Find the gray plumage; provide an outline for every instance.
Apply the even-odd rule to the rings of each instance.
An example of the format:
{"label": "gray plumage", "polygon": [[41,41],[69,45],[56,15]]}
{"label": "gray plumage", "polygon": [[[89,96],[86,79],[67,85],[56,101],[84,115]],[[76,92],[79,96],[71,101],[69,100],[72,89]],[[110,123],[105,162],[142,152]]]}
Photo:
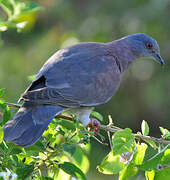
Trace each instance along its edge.
{"label": "gray plumage", "polygon": [[90,121],[89,116],[93,107],[107,103],[115,93],[119,87],[122,76],[135,59],[145,56],[149,57],[153,57],[162,64],[164,63],[160,56],[159,46],[155,40],[144,34],[134,34],[109,43],[95,43],[91,42],[78,44],[58,51],[45,63],[29,87],[23,94],[20,99],[24,101],[22,107],[13,118],[5,124],[3,128],[4,132],[4,139],[9,140],[20,146],[28,146],[33,144],[37,141],[54,117],[64,111],[68,111],[77,114],[81,122],[85,125],[89,124]]}

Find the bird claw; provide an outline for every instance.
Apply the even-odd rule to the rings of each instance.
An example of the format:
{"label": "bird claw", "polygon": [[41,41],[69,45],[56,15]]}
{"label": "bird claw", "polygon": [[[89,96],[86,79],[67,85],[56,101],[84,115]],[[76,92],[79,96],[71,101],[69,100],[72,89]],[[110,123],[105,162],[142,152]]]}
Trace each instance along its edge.
{"label": "bird claw", "polygon": [[96,135],[98,133],[101,125],[99,121],[97,119],[93,118],[92,118],[91,117],[90,122],[88,126],[88,130],[90,131],[94,131]]}

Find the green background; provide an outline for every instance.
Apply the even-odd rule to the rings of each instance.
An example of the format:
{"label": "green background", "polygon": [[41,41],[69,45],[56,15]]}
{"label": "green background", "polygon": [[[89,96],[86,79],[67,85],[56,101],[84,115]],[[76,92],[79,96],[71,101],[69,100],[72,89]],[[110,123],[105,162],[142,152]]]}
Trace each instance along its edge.
{"label": "green background", "polygon": [[[170,1],[164,0],[101,0],[36,0],[41,5],[46,9],[25,17],[29,19],[29,23],[23,32],[17,34],[15,30],[10,30],[2,34],[2,38],[4,43],[0,50],[0,88],[6,88],[5,99],[10,102],[16,102],[29,84],[28,76],[35,74],[49,57],[58,49],[80,42],[94,41],[99,42],[108,42],[133,33],[143,32],[155,38],[158,42],[160,46],[162,56],[167,66],[162,67],[152,60],[147,58],[138,60],[132,65],[124,77],[119,90],[109,103],[95,109],[105,116],[105,125],[108,121],[108,115],[111,115],[116,125],[123,128],[128,127],[135,132],[140,131],[140,124],[144,118],[150,126],[150,135],[155,136],[159,136],[159,126],[170,129],[169,121],[170,111],[170,71],[169,67],[170,47]],[[91,166],[88,175],[89,179],[113,179],[113,176],[107,176],[100,174],[95,169],[102,159],[108,153],[109,148],[100,144],[93,139],[91,150],[90,157]]]}

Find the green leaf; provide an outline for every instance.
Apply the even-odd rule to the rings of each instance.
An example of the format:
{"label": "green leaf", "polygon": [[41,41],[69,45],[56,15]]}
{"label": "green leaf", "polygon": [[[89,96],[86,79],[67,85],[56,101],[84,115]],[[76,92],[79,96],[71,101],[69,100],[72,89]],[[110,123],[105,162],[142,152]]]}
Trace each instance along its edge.
{"label": "green leaf", "polygon": [[0,0],[0,5],[3,10],[7,13],[8,17],[10,17],[12,15],[13,11],[13,9],[9,1],[7,0]]}
{"label": "green leaf", "polygon": [[11,114],[10,109],[7,105],[3,114],[3,124],[4,124],[9,120],[11,119]]}
{"label": "green leaf", "polygon": [[168,165],[170,166],[170,146],[169,144],[169,148],[165,150],[164,154],[161,160],[161,164],[164,168],[165,167]]}
{"label": "green leaf", "polygon": [[142,163],[144,159],[145,153],[148,146],[146,145],[148,144],[143,143],[140,145],[138,145],[136,153],[134,155],[133,162],[135,165],[139,165],[142,164]]}
{"label": "green leaf", "polygon": [[2,143],[4,135],[3,129],[0,125],[0,143]]}
{"label": "green leaf", "polygon": [[77,178],[80,178],[82,180],[87,180],[85,175],[84,174],[81,170],[82,169],[80,169],[76,166],[73,164],[69,162],[64,162],[60,164],[59,163],[59,168],[60,168],[65,172],[68,174],[71,174],[69,175],[73,176]]}
{"label": "green leaf", "polygon": [[22,150],[18,148],[13,148],[10,153],[10,155],[18,154],[22,152]]}
{"label": "green leaf", "polygon": [[35,179],[38,180],[54,180],[52,178],[48,177],[41,176],[41,177]]}
{"label": "green leaf", "polygon": [[80,146],[76,145],[71,145],[63,144],[63,150],[69,154],[71,159],[73,159],[73,161],[75,164],[76,165],[85,173],[88,171],[89,167],[89,161],[86,155],[82,149],[81,150]]}
{"label": "green leaf", "polygon": [[73,159],[74,164],[80,168],[84,173],[87,173],[89,169],[90,164],[88,158],[84,152],[80,147],[81,146],[77,146],[75,153],[73,154],[71,158]]}
{"label": "green leaf", "polygon": [[6,105],[4,101],[0,99],[0,109],[1,107],[3,111],[4,109],[5,111]]}
{"label": "green leaf", "polygon": [[137,166],[143,170],[148,171],[155,170],[159,170],[159,167],[160,165],[163,166],[166,164],[170,164],[170,145],[167,145],[162,151],[158,153],[150,159],[145,162],[141,165]]}
{"label": "green leaf", "polygon": [[135,175],[138,171],[137,167],[136,167],[132,164],[130,164],[124,168],[120,173],[119,178],[119,180],[127,180],[131,177]]}
{"label": "green leaf", "polygon": [[131,160],[130,164],[127,165],[120,173],[119,180],[125,180],[129,179],[129,177],[133,176],[138,172],[138,168],[135,166],[138,165],[142,164],[145,154],[146,148],[147,150],[147,145],[143,143],[140,145],[138,145],[137,149],[134,155],[132,160]]}
{"label": "green leaf", "polygon": [[17,7],[16,9],[20,12],[20,16],[22,14],[28,14],[41,10],[43,10],[43,7],[39,6],[37,3],[33,2],[23,2],[25,3],[21,2],[23,3],[19,3],[18,2]]}
{"label": "green leaf", "polygon": [[110,152],[104,159],[101,164],[101,166],[100,164],[97,168],[101,173],[106,174],[116,174],[120,172],[125,166],[125,163],[123,162],[121,162],[121,158],[120,155],[114,155],[113,152]]}
{"label": "green leaf", "polygon": [[23,161],[23,159],[25,164],[29,164],[34,161],[34,160],[33,156],[27,153],[26,155],[25,153],[21,153],[17,155],[17,156],[20,161]]}
{"label": "green leaf", "polygon": [[27,165],[25,163],[23,167],[23,165],[19,167],[14,168],[15,171],[18,176],[18,179],[25,180],[28,176],[29,178],[30,174],[34,171],[34,165]]}
{"label": "green leaf", "polygon": [[4,93],[5,89],[3,88],[1,89],[0,90],[0,96],[1,98]]}
{"label": "green leaf", "polygon": [[77,145],[73,145],[64,144],[62,145],[64,152],[65,150],[68,154],[69,153],[72,157],[73,155],[76,151]]}
{"label": "green leaf", "polygon": [[103,116],[99,113],[95,111],[92,111],[90,115],[98,120],[102,122],[103,120]]}
{"label": "green leaf", "polygon": [[127,129],[121,130],[115,133],[112,137],[112,149],[114,153],[114,155],[130,152],[132,152],[135,147],[135,139],[133,135],[131,130],[129,128],[125,128]]}
{"label": "green leaf", "polygon": [[59,119],[57,122],[57,124],[62,125],[60,126],[64,127],[69,130],[76,130],[75,123],[62,119]]}
{"label": "green leaf", "polygon": [[153,171],[146,171],[145,174],[146,180],[154,180],[155,175],[155,171],[151,170]]}
{"label": "green leaf", "polygon": [[42,144],[41,146],[40,141],[37,142],[37,143],[31,146],[25,148],[26,152],[42,152],[46,151],[46,149]]}
{"label": "green leaf", "polygon": [[[160,171],[155,173],[155,175],[154,180],[170,180],[170,167],[166,167],[164,169]],[[170,166],[170,164],[168,165]]]}
{"label": "green leaf", "polygon": [[149,134],[149,128],[148,123],[144,120],[143,119],[141,126],[142,133],[145,137],[146,136]]}
{"label": "green leaf", "polygon": [[[0,5],[1,7],[8,16],[6,21],[1,20],[0,25],[0,31],[5,31],[9,29],[10,28],[17,28],[17,31],[20,32],[27,24],[29,20],[28,16],[33,14],[33,13],[43,9],[43,8],[34,2],[21,2],[17,0],[0,0]],[[25,13],[29,15],[26,17]]]}
{"label": "green leaf", "polygon": [[146,140],[144,139],[145,142],[149,144],[152,148],[157,149],[158,148],[155,142],[151,140]]}
{"label": "green leaf", "polygon": [[170,140],[170,131],[169,130],[162,127],[160,127],[160,130],[162,134],[162,138]]}
{"label": "green leaf", "polygon": [[146,171],[145,174],[146,179],[149,180],[169,180],[170,178],[170,167],[165,167],[165,168],[159,171],[153,171],[155,170],[150,171]]}
{"label": "green leaf", "polygon": [[57,164],[54,164],[52,168],[53,172],[54,172],[53,179],[56,180],[57,180],[59,174],[59,170],[60,172],[63,171],[59,169]]}
{"label": "green leaf", "polygon": [[11,117],[10,108],[6,105],[4,101],[0,100],[0,106],[4,112],[3,115],[3,122],[2,120],[1,125],[4,125]]}
{"label": "green leaf", "polygon": [[7,146],[5,141],[3,141],[0,145],[0,149],[5,152],[8,152],[9,150],[8,146]]}

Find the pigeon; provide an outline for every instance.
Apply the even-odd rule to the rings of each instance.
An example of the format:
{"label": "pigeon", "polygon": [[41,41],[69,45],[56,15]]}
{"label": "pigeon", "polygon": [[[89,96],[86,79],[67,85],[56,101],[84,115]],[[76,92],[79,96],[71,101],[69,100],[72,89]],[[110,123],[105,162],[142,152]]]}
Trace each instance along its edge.
{"label": "pigeon", "polygon": [[158,43],[151,37],[142,33],[136,33],[111,42],[105,43],[90,42],[80,43],[60,50],[50,57],[40,70],[30,85],[22,95],[19,101],[23,102],[21,107],[11,120],[10,120],[3,126],[4,136],[4,140],[11,141],[17,145],[24,147],[27,147],[34,144],[39,139],[54,117],[64,112],[76,115],[77,119],[85,126],[91,123],[90,114],[93,109],[97,106],[103,105],[109,101],[119,88],[122,77],[133,62],[140,57],[151,57],[161,64],[165,64],[160,55],[160,51]]}

